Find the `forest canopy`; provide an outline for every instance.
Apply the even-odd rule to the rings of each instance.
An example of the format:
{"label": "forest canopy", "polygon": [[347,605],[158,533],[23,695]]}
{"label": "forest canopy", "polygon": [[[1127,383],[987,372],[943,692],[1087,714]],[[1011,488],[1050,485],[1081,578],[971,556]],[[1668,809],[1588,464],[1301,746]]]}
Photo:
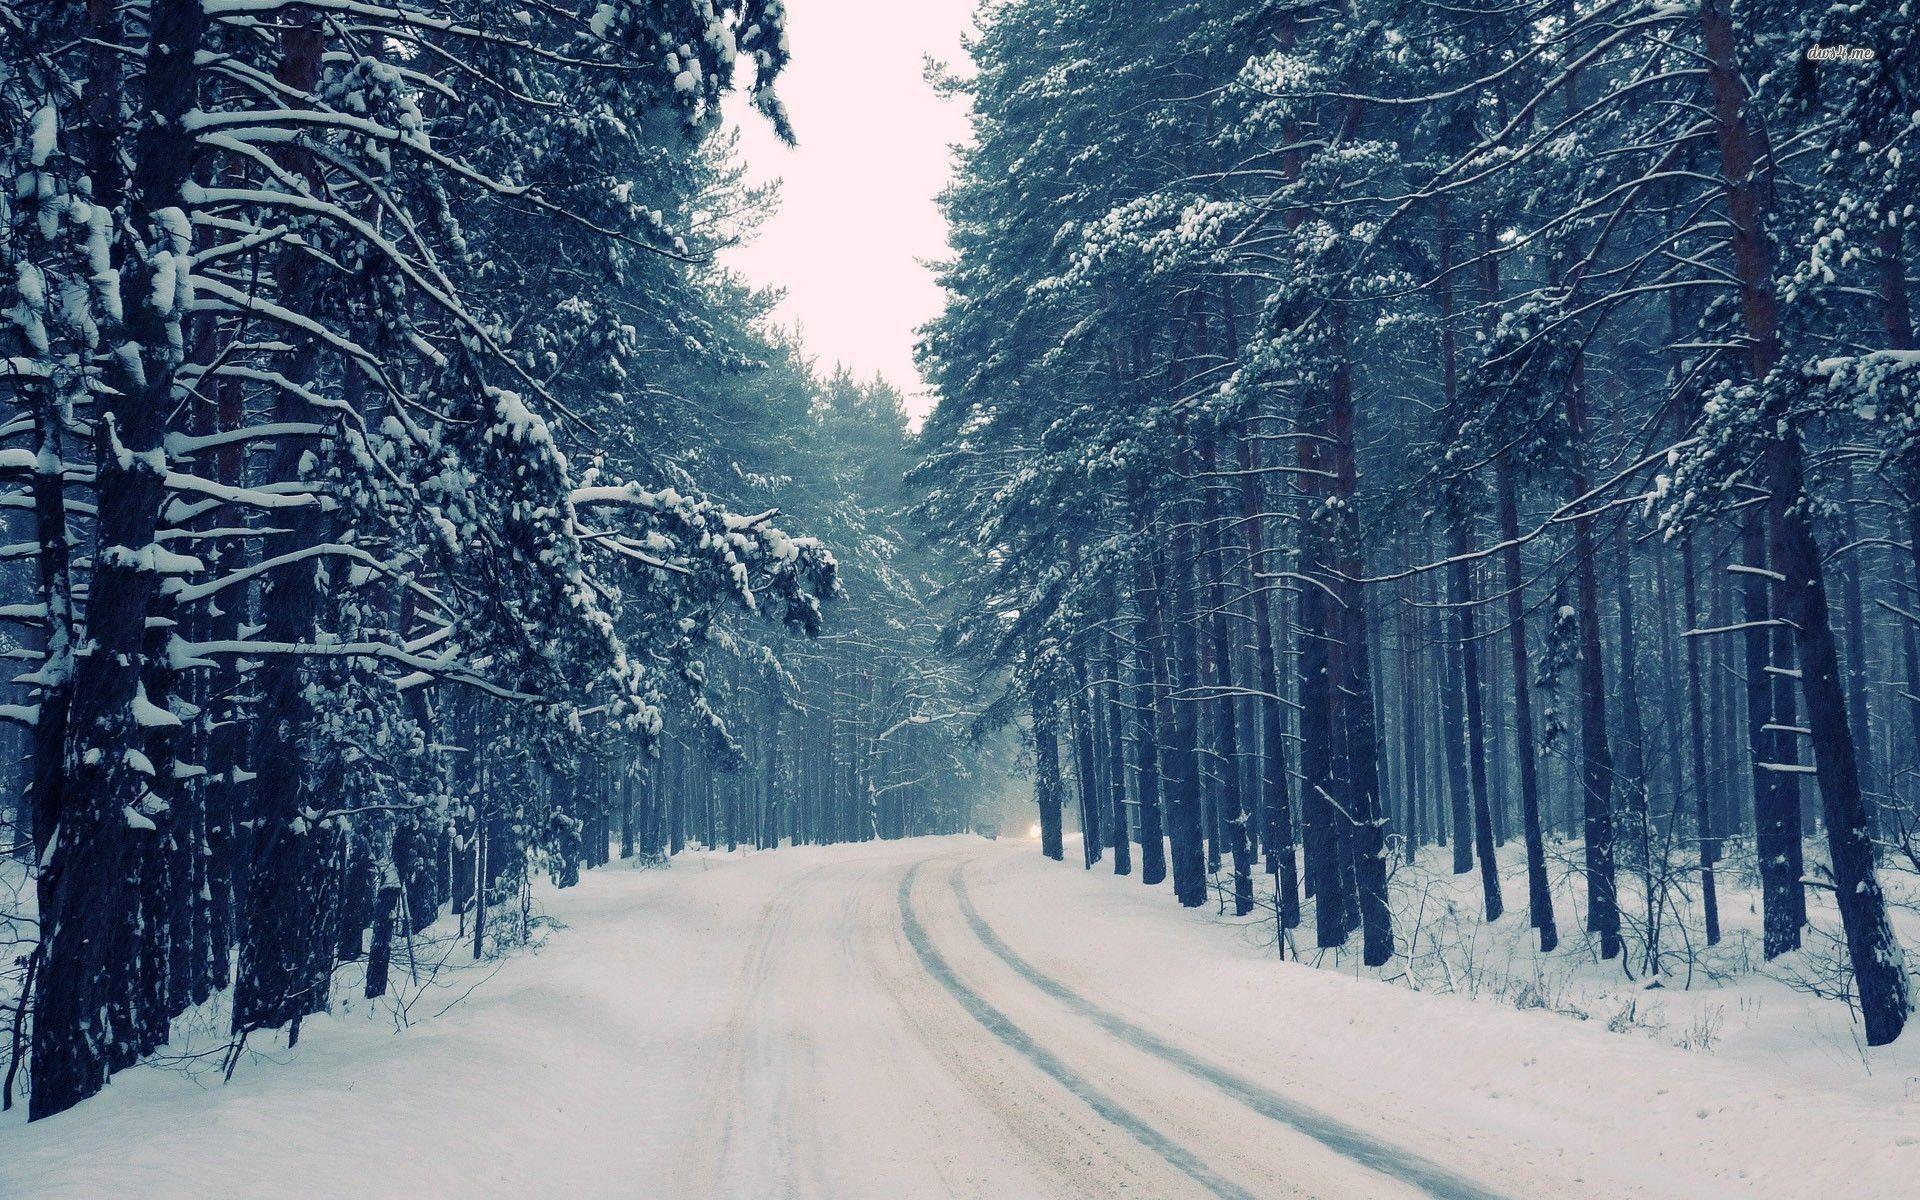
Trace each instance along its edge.
{"label": "forest canopy", "polygon": [[[1407,950],[1394,877],[1426,845],[1447,844],[1454,874],[1479,873],[1484,921],[1507,913],[1497,852],[1512,837],[1525,844],[1525,916],[1544,955],[1582,927],[1594,956],[1650,978],[1722,939],[1718,881],[1758,874],[1766,960],[1837,936],[1835,992],[1856,1005],[1869,1045],[1898,1037],[1912,998],[1882,876],[1920,868],[1920,657],[1915,654],[1920,528],[1912,278],[1920,60],[1912,5],[1552,0],[1505,4],[1014,0],[986,7],[969,80],[975,135],[945,201],[952,229],[948,309],[928,330],[920,361],[939,395],[915,478],[923,519],[973,558],[955,644],[1009,672],[1031,725],[1046,852],[1062,856],[1062,808],[1078,813],[1089,864],[1110,844],[1123,874],[1136,838],[1143,877],[1200,906],[1216,884],[1241,915],[1261,904],[1328,952],[1358,933],[1363,964],[1388,972]],[[1555,911],[1557,883],[1578,880],[1577,912]]]}
{"label": "forest canopy", "polygon": [[731,90],[790,138],[775,86],[789,53],[779,0],[488,6],[225,0],[0,4],[0,256],[5,262],[0,474],[4,474],[9,846],[29,877],[0,918],[15,946],[8,1101],[23,1062],[34,1117],[66,1109],[168,1040],[172,1018],[216,995],[229,1007],[235,1061],[250,1032],[288,1029],[326,1007],[344,964],[358,964],[368,998],[387,991],[396,945],[415,963],[415,937],[469,938],[476,958],[527,936],[529,880],[544,872],[564,887],[609,856],[677,852],[688,838],[726,847],[966,828],[975,749],[960,734],[973,684],[936,652],[938,559],[897,534],[910,433],[892,386],[822,371],[768,319],[771,301],[716,266],[715,253],[751,234],[773,197],[747,184],[719,105]]}

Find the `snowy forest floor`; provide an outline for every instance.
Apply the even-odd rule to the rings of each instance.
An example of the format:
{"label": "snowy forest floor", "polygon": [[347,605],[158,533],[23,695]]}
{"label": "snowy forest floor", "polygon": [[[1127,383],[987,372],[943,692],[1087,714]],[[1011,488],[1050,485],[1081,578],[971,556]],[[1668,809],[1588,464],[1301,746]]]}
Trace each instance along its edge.
{"label": "snowy forest floor", "polygon": [[[1695,866],[1689,849],[1656,873],[1661,955],[1658,976],[1646,968],[1647,890],[1643,873],[1623,863],[1618,875],[1625,953],[1608,963],[1598,959],[1596,936],[1586,931],[1581,842],[1550,840],[1546,846],[1560,946],[1544,956],[1528,920],[1524,848],[1517,839],[1496,850],[1505,911],[1498,923],[1486,923],[1478,868],[1455,876],[1447,846],[1424,846],[1414,862],[1394,862],[1389,881],[1399,955],[1377,973],[1361,966],[1356,935],[1340,950],[1314,950],[1311,902],[1285,953],[1322,968],[1378,978],[1421,992],[1458,995],[1552,1013],[1689,1050],[1702,1051],[1886,1103],[1920,1102],[1920,1039],[1906,1038],[1888,1047],[1868,1048],[1852,1006],[1845,948],[1830,890],[1809,886],[1802,949],[1767,962],[1762,953],[1760,890],[1750,842],[1728,841],[1727,856],[1716,868],[1722,938],[1717,946],[1705,945]],[[1229,876],[1214,876],[1215,917],[1269,955],[1277,953],[1270,878],[1256,876],[1257,908],[1247,919],[1217,914],[1231,900]],[[1920,951],[1920,883],[1912,873],[1891,869],[1881,873],[1895,930],[1911,953]],[[1824,878],[1824,848],[1817,837],[1805,841],[1809,878]],[[1074,845],[1066,857],[1077,865],[1080,850]]]}
{"label": "snowy forest floor", "polygon": [[221,1087],[215,1057],[182,1056],[120,1075],[98,1099],[37,1124],[0,1123],[0,1196],[25,1198],[520,1197],[1173,1197],[1902,1196],[1920,1174],[1920,1049],[1857,1050],[1842,1007],[1755,972],[1652,992],[1589,960],[1571,906],[1560,909],[1568,940],[1547,965],[1513,944],[1526,933],[1523,913],[1471,937],[1445,910],[1475,896],[1468,882],[1419,866],[1398,872],[1396,886],[1433,902],[1435,915],[1401,916],[1427,943],[1384,973],[1452,996],[1385,986],[1328,955],[1322,971],[1274,961],[1271,923],[1176,908],[1163,890],[1042,860],[1033,844],[959,837],[727,856],[688,854],[663,871],[611,867],[537,901],[552,920],[533,952],[443,972],[402,1031],[390,1005],[360,1005],[309,1022],[295,1051],[266,1049]]}

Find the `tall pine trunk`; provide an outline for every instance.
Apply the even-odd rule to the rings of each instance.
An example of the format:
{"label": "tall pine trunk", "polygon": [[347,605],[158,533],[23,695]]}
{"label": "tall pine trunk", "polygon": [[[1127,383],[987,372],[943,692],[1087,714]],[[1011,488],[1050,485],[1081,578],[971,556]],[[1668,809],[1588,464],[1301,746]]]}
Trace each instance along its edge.
{"label": "tall pine trunk", "polygon": [[1336,517],[1336,571],[1328,581],[1338,602],[1331,628],[1331,690],[1340,727],[1341,822],[1352,874],[1352,893],[1363,938],[1362,961],[1369,966],[1383,966],[1394,954],[1394,938],[1386,879],[1385,820],[1380,793],[1378,726],[1372,677],[1369,618],[1357,581],[1365,575],[1356,502],[1358,478],[1351,368],[1342,316],[1333,316],[1336,365],[1330,396],[1328,431],[1331,436],[1333,491],[1339,502]]}
{"label": "tall pine trunk", "polygon": [[[127,1062],[141,1033],[125,1004],[139,960],[134,937],[140,896],[133,888],[140,836],[154,824],[138,810],[146,794],[144,777],[124,752],[146,736],[134,718],[148,639],[147,618],[160,580],[149,561],[163,500],[162,449],[182,347],[175,295],[155,295],[155,265],[144,251],[128,254],[120,265],[127,308],[121,328],[102,331],[125,350],[107,357],[106,384],[96,425],[96,544],[86,624],[91,650],[76,667],[66,763],[74,764],[46,839],[51,846],[39,879],[40,958],[36,979],[30,1117],[39,1119],[64,1110],[102,1088],[111,1065]],[[193,140],[182,121],[198,95],[199,55],[208,19],[199,0],[156,0],[150,11],[144,79],[125,227],[157,247],[173,238],[162,214],[177,213],[192,164]]]}
{"label": "tall pine trunk", "polygon": [[1790,701],[1783,668],[1773,663],[1773,649],[1778,640],[1769,632],[1774,620],[1767,582],[1766,515],[1755,509],[1743,521],[1742,556],[1743,637],[1747,725],[1751,770],[1756,854],[1762,894],[1763,954],[1769,959],[1799,948],[1805,914],[1799,796],[1793,768],[1797,766],[1787,715],[1777,707],[1782,700]]}
{"label": "tall pine trunk", "polygon": [[[1315,902],[1316,944],[1322,948],[1343,945],[1347,936],[1346,903],[1339,863],[1335,768],[1336,704],[1337,687],[1331,650],[1338,632],[1335,616],[1339,602],[1328,568],[1332,548],[1324,506],[1331,455],[1324,440],[1316,437],[1296,440],[1304,509],[1299,523],[1301,544],[1299,559],[1305,579],[1299,594],[1298,693],[1306,890]],[[1329,423],[1325,399],[1310,396],[1301,414],[1301,427],[1317,432]]]}
{"label": "tall pine trunk", "polygon": [[1124,876],[1132,872],[1131,837],[1126,810],[1127,776],[1124,725],[1124,693],[1120,680],[1123,667],[1113,626],[1117,617],[1110,612],[1106,630],[1104,663],[1108,681],[1102,690],[1104,700],[1102,725],[1105,738],[1103,751],[1107,765],[1106,778],[1115,875]]}
{"label": "tall pine trunk", "polygon": [[1260,476],[1261,462],[1250,428],[1239,438],[1240,485],[1243,533],[1246,539],[1252,583],[1248,599],[1254,628],[1260,728],[1260,783],[1262,790],[1263,841],[1266,873],[1274,876],[1280,922],[1284,929],[1296,928],[1300,920],[1299,884],[1291,796],[1289,757],[1276,641],[1273,628],[1273,607],[1268,594],[1268,566]]}
{"label": "tall pine trunk", "polygon": [[[1615,768],[1610,746],[1600,624],[1595,537],[1591,515],[1577,515],[1573,521],[1580,713],[1582,812],[1588,899],[1587,929],[1600,937],[1600,958],[1611,959],[1620,953],[1620,923],[1615,878],[1613,809]],[[1584,459],[1588,441],[1584,371],[1577,356],[1565,393],[1565,409],[1574,464],[1572,486],[1575,503],[1584,508],[1591,485]]]}
{"label": "tall pine trunk", "polygon": [[[1902,952],[1888,922],[1869,839],[1869,823],[1826,597],[1822,557],[1813,533],[1805,489],[1802,447],[1797,429],[1784,424],[1765,440],[1761,464],[1768,491],[1768,544],[1781,616],[1792,624],[1828,838],[1831,867],[1868,1044],[1883,1045],[1898,1037],[1911,1010]],[[1767,155],[1744,110],[1747,97],[1736,59],[1736,33],[1728,0],[1703,0],[1699,10],[1730,222],[1735,273],[1740,285],[1740,307],[1755,382],[1764,385],[1780,357],[1773,285],[1774,252],[1765,227],[1766,180],[1758,177]]]}
{"label": "tall pine trunk", "polygon": [[[1204,857],[1204,808],[1199,753],[1199,703],[1180,693],[1193,689],[1201,677],[1196,624],[1198,617],[1193,580],[1194,557],[1193,530],[1196,517],[1189,496],[1184,496],[1173,511],[1173,532],[1162,576],[1170,583],[1165,621],[1171,654],[1168,689],[1164,693],[1171,708],[1172,742],[1168,748],[1167,769],[1173,881],[1176,896],[1182,905],[1192,907],[1204,904],[1208,893]],[[1184,480],[1189,472],[1189,458],[1184,443],[1175,460],[1175,477]]]}
{"label": "tall pine trunk", "polygon": [[1616,611],[1619,646],[1618,670],[1620,695],[1619,726],[1621,749],[1616,777],[1625,794],[1623,807],[1630,838],[1630,854],[1641,879],[1646,928],[1645,961],[1649,974],[1659,974],[1656,880],[1647,770],[1638,673],[1638,637],[1631,571],[1630,529],[1623,523],[1615,533],[1615,572]]}
{"label": "tall pine trunk", "polygon": [[1540,951],[1547,954],[1558,947],[1558,933],[1544,851],[1544,828],[1537,753],[1538,740],[1534,724],[1526,636],[1524,586],[1514,482],[1509,461],[1503,454],[1495,466],[1507,610],[1510,671],[1512,677],[1517,767],[1520,784],[1523,833],[1527,869],[1530,922],[1538,933]]}
{"label": "tall pine trunk", "polygon": [[[1464,518],[1456,517],[1452,522],[1452,561],[1449,567],[1450,598],[1454,645],[1461,664],[1460,680],[1465,702],[1468,764],[1470,769],[1473,851],[1480,871],[1484,914],[1488,921],[1498,921],[1504,910],[1494,846],[1489,797],[1483,684],[1480,671],[1480,654],[1469,565],[1467,561],[1468,543]],[[1465,839],[1464,832],[1455,832],[1456,865]]]}

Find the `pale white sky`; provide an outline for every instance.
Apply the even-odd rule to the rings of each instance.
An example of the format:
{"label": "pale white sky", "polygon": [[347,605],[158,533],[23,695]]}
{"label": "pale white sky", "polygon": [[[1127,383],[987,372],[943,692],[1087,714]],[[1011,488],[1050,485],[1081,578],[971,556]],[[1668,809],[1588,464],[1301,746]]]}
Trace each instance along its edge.
{"label": "pale white sky", "polygon": [[922,75],[925,55],[964,71],[963,37],[970,29],[975,0],[787,0],[791,61],[777,85],[799,139],[798,149],[784,148],[757,115],[737,104],[750,179],[782,178],[781,211],[763,229],[757,243],[727,252],[722,261],[758,285],[784,287],[789,294],[777,318],[802,327],[807,345],[825,370],[842,361],[862,376],[881,373],[909,396],[908,407],[916,416],[932,406],[913,367],[914,330],[941,308],[941,291],[921,261],[947,257],[946,228],[935,202],[951,171],[950,146],[968,136],[964,102],[937,98]]}

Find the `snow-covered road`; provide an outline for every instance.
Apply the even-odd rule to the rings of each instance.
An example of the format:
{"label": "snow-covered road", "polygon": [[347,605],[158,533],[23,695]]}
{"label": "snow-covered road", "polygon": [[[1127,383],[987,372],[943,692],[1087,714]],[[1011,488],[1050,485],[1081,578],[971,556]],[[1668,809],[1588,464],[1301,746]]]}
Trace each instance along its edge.
{"label": "snow-covered road", "polygon": [[445,1014],[400,1033],[372,1013],[347,1013],[314,1023],[285,1063],[251,1063],[225,1088],[167,1070],[133,1071],[80,1110],[33,1126],[0,1125],[0,1193],[8,1197],[820,1197],[1514,1197],[1893,1196],[1920,1174],[1914,1104],[1886,1107],[1541,1013],[1416,993],[1270,960],[1247,936],[1138,885],[1041,861],[1033,845],[951,838],[679,861],[670,871],[602,870],[549,904],[565,926],[540,953],[510,960]]}

